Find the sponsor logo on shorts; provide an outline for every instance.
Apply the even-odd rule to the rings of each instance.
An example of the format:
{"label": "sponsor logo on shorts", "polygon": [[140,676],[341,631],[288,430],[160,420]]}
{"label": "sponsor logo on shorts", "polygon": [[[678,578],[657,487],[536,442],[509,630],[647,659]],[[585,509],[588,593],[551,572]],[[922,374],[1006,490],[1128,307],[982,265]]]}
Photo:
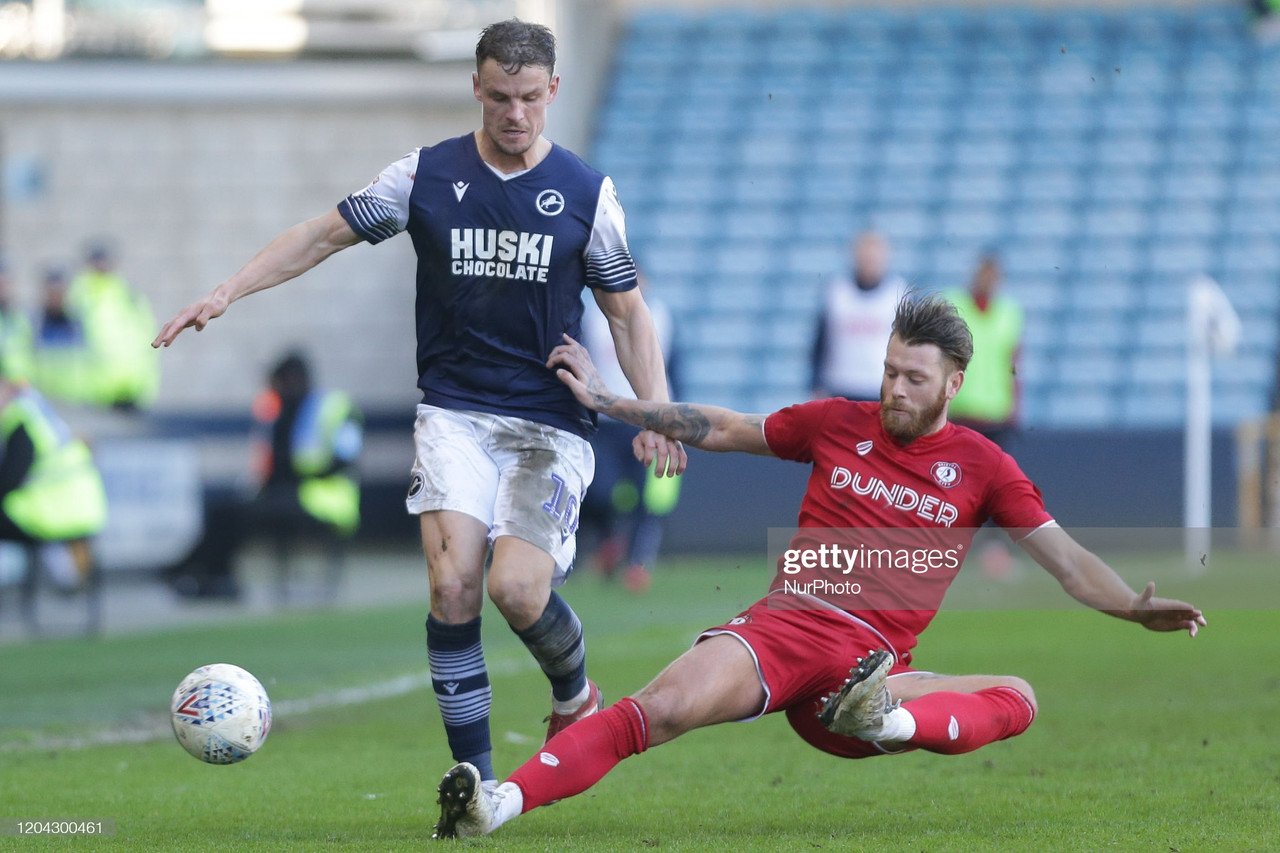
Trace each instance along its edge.
{"label": "sponsor logo on shorts", "polygon": [[411,499],[417,496],[423,489],[425,485],[425,480],[422,474],[414,472],[407,496]]}

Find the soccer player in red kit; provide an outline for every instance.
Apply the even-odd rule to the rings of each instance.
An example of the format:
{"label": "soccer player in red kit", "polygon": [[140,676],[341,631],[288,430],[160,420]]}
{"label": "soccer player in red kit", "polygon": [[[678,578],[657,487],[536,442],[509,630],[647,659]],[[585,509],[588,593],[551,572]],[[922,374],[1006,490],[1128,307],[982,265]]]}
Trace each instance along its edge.
{"label": "soccer player in red kit", "polygon": [[[623,759],[696,728],[781,711],[801,737],[820,750],[851,759],[920,749],[952,755],[1026,731],[1036,715],[1035,695],[1026,680],[1006,675],[946,675],[914,670],[910,651],[933,616],[961,561],[939,554],[920,571],[859,572],[859,594],[827,595],[791,585],[793,565],[783,561],[766,597],[724,625],[703,632],[696,643],[642,690],[563,730],[495,790],[483,790],[476,768],[464,763],[451,768],[439,786],[437,838],[485,834],[527,810],[585,791]],[[1196,631],[1207,623],[1199,610],[1183,601],[1155,597],[1153,583],[1137,594],[1103,561],[1074,541],[1046,512],[1039,492],[1008,454],[975,432],[947,422],[947,406],[961,386],[973,348],[969,330],[950,303],[936,296],[900,301],[886,353],[880,403],[829,399],[791,406],[765,417],[696,404],[621,399],[602,383],[584,348],[570,338],[552,351],[548,363],[584,406],[703,449],[773,455],[813,466],[789,555],[798,555],[829,533],[879,529],[892,541],[951,546],[951,555],[966,553],[973,531],[990,518],[1002,527],[1080,603],[1156,631]]]}

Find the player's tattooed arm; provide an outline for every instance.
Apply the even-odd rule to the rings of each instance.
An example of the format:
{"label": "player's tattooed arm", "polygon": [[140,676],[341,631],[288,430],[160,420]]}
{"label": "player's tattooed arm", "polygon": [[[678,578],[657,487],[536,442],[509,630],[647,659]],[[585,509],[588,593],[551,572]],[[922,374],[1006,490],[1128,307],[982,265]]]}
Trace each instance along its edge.
{"label": "player's tattooed arm", "polygon": [[717,451],[740,451],[772,456],[764,439],[763,430],[764,416],[744,414],[720,407],[689,403],[665,403],[621,398],[605,385],[584,347],[566,335],[565,342],[553,350],[547,363],[584,406],[617,419],[703,449]]}
{"label": "player's tattooed arm", "polygon": [[644,413],[642,422],[638,425],[698,447],[711,431],[712,426],[709,418],[694,405],[678,403],[661,406]]}

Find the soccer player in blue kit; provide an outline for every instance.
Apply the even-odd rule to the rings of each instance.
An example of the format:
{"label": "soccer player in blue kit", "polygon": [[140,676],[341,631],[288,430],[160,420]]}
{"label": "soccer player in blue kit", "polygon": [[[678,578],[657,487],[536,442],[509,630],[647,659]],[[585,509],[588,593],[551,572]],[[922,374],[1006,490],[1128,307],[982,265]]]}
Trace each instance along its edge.
{"label": "soccer player in blue kit", "polygon": [[[582,287],[589,287],[607,319],[626,375],[640,399],[669,402],[663,359],[651,316],[639,292],[621,207],[610,179],[543,136],[546,109],[558,93],[554,37],[548,28],[512,19],[486,27],[477,43],[473,91],[482,108],[482,127],[475,132],[412,151],[329,212],[285,230],[214,291],[184,309],[162,328],[152,345],[168,346],[185,327],[201,330],[240,297],[286,282],[360,240],[373,244],[408,230],[417,254],[416,301],[418,384],[423,394],[415,422],[415,459],[406,507],[419,517],[430,588],[427,645],[433,683],[453,757],[479,767],[484,781],[494,780],[489,726],[490,686],[482,650],[480,621],[486,553],[493,548],[486,591],[551,681],[552,705],[548,737],[602,707],[600,691],[587,677],[582,625],[555,589],[573,566],[580,501],[593,476],[594,460],[588,441],[596,419],[544,363],[565,334],[580,335]],[[656,456],[658,472],[682,473],[688,460],[680,443],[646,430],[636,437],[637,452]]]}

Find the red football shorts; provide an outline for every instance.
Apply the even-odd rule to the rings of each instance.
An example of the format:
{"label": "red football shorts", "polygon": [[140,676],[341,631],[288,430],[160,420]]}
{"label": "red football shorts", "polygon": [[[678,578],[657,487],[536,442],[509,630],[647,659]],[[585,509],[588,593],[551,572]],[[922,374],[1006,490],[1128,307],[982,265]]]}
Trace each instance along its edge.
{"label": "red football shorts", "polygon": [[[897,653],[873,627],[842,611],[815,609],[771,609],[766,597],[730,621],[700,634],[697,641],[725,633],[741,640],[753,657],[766,698],[758,716],[784,710],[791,727],[807,742],[822,751],[842,757],[857,758],[886,754],[878,745],[829,732],[817,719],[821,698],[839,689],[859,658],[878,648]],[[917,671],[896,659],[889,676]]]}

